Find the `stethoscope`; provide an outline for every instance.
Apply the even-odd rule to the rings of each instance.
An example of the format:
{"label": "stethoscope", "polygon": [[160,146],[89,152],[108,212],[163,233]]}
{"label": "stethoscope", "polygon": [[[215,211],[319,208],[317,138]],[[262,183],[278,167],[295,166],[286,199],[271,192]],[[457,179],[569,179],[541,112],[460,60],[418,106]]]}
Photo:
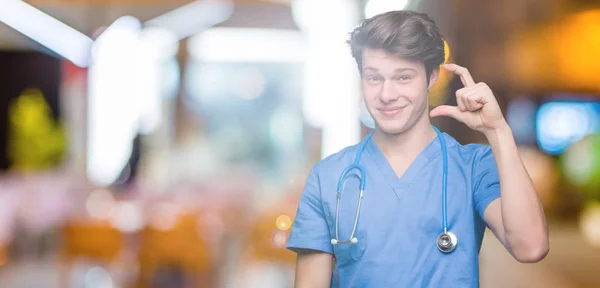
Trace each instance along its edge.
{"label": "stethoscope", "polygon": [[[366,182],[366,177],[365,168],[359,162],[367,142],[372,138],[374,131],[372,130],[359,145],[357,153],[353,164],[344,169],[339,179],[337,187],[337,196],[335,222],[335,239],[330,240],[332,244],[344,244],[357,243],[358,239],[354,236],[356,229],[359,216],[362,199]],[[344,180],[347,174],[354,169],[358,169],[360,173],[360,191],[354,224],[350,237],[347,241],[339,241],[338,226],[339,209],[341,198],[341,193]],[[437,127],[433,126],[439,140],[441,146],[443,162],[442,169],[442,222],[443,232],[437,237],[436,244],[438,248],[441,252],[448,253],[452,252],[456,248],[458,241],[456,235],[447,230],[446,194],[447,196],[447,180],[448,160],[445,142],[441,133]]]}

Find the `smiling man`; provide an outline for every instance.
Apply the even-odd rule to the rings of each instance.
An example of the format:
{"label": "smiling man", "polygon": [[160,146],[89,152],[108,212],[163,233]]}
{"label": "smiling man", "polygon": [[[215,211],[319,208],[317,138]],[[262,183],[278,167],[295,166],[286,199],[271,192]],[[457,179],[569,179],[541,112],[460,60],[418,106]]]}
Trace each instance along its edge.
{"label": "smiling man", "polygon": [[[361,143],[346,148],[316,164],[310,172],[298,208],[287,247],[298,254],[297,259],[295,287],[479,287],[478,256],[486,226],[490,228],[516,261],[530,263],[542,260],[549,251],[546,219],[537,194],[519,155],[512,133],[490,88],[484,83],[475,83],[467,69],[454,64],[446,64],[441,67],[459,75],[465,87],[456,92],[458,106],[439,106],[428,112],[428,90],[435,82],[444,59],[444,41],[436,26],[427,15],[408,11],[391,11],[366,20],[352,32],[349,43],[361,75],[363,99],[377,126]],[[431,125],[430,117],[449,116],[484,134],[490,145],[471,144],[463,145]]]}

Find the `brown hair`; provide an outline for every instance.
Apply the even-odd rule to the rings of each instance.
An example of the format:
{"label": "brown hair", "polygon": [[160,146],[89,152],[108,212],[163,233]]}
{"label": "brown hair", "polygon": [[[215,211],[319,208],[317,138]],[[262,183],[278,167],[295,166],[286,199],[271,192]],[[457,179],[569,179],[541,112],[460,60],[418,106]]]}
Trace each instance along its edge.
{"label": "brown hair", "polygon": [[398,56],[418,60],[424,63],[427,79],[429,82],[429,77],[434,68],[438,68],[445,60],[444,39],[434,22],[425,14],[406,10],[386,12],[365,20],[356,28],[351,33],[348,42],[351,48],[352,55],[356,62],[359,70],[362,74],[362,53],[364,48],[377,49],[382,49],[387,52]]}

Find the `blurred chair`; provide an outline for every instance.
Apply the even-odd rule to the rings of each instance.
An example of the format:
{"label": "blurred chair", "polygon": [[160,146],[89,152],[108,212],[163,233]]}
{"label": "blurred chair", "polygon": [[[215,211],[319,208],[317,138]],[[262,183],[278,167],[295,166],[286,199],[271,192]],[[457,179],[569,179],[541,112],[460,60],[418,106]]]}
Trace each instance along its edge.
{"label": "blurred chair", "polygon": [[295,253],[285,248],[288,240],[300,197],[303,190],[301,185],[297,184],[288,191],[286,196],[260,216],[252,227],[250,234],[249,253],[249,257],[259,261],[271,261],[295,267],[296,255]]}
{"label": "blurred chair", "polygon": [[243,256],[239,265],[239,275],[236,280],[237,287],[290,287],[293,283],[293,273],[295,266],[296,257],[295,253],[286,249],[285,246],[289,237],[291,226],[295,212],[293,201],[284,200],[258,217],[248,232]]}
{"label": "blurred chair", "polygon": [[285,245],[289,236],[289,230],[279,230],[276,224],[278,218],[282,215],[289,215],[293,213],[279,213],[282,211],[274,211],[260,217],[255,225],[252,229],[250,236],[250,252],[250,258],[263,262],[279,262],[283,264],[295,266],[296,254],[286,249]]}
{"label": "blurred chair", "polygon": [[244,254],[239,264],[239,276],[236,280],[239,287],[289,287],[293,286],[293,272],[295,268],[296,255],[291,251],[287,250],[285,246],[289,237],[291,228],[296,211],[298,200],[301,194],[302,189],[291,189],[285,197],[257,215],[253,220],[247,233],[246,241],[244,245]]}
{"label": "blurred chair", "polygon": [[[140,246],[138,257],[140,271],[139,272],[137,287],[154,287],[156,275],[162,269],[180,270],[185,276],[185,287],[213,287],[216,279],[209,246],[204,239],[200,238],[201,232],[209,233],[210,231],[199,231],[202,229],[198,224],[198,213],[190,213],[186,212],[178,215],[176,220],[171,227],[162,227],[163,229],[148,225],[141,231]],[[174,287],[171,283],[168,287]]]}
{"label": "blurred chair", "polygon": [[68,281],[72,266],[77,260],[85,260],[104,267],[108,271],[109,266],[119,261],[119,257],[123,251],[125,244],[125,237],[118,229],[113,227],[108,221],[93,221],[68,221],[61,231],[63,243],[61,254],[61,287],[68,287]]}

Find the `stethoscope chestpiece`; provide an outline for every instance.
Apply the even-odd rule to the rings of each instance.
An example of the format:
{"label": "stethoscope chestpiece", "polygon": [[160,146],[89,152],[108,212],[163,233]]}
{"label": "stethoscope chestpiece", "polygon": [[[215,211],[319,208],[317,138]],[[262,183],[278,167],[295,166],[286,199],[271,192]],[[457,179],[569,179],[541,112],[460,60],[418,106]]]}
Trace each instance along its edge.
{"label": "stethoscope chestpiece", "polygon": [[456,247],[458,242],[457,237],[451,232],[442,232],[438,237],[436,243],[439,250],[444,253],[449,253],[453,251]]}

